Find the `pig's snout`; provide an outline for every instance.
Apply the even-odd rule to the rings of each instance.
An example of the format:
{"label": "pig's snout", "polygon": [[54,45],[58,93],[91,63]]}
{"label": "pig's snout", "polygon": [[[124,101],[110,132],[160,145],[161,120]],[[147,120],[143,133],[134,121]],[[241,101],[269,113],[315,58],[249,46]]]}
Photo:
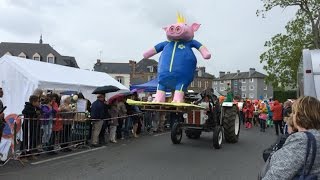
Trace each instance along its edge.
{"label": "pig's snout", "polygon": [[169,34],[172,35],[179,35],[183,33],[183,28],[180,26],[171,26],[169,29]]}
{"label": "pig's snout", "polygon": [[175,29],[175,30],[177,34],[181,34],[182,32],[182,27],[181,26],[177,26]]}

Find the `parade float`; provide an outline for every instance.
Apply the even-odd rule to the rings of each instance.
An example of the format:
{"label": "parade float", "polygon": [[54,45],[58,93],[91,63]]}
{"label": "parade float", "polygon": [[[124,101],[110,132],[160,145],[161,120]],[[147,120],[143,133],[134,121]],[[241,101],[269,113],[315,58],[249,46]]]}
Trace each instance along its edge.
{"label": "parade float", "polygon": [[[237,105],[231,101],[220,104],[218,97],[213,91],[207,91],[201,95],[201,97],[197,99],[186,97],[187,88],[193,80],[197,64],[197,60],[192,48],[196,48],[204,59],[210,59],[211,55],[207,48],[194,39],[194,33],[200,28],[200,24],[196,23],[188,25],[185,18],[178,13],[177,23],[169,25],[163,28],[166,33],[167,40],[156,45],[143,54],[145,59],[149,58],[161,52],[158,67],[158,84],[155,99],[151,102],[145,102],[128,100],[128,104],[139,106],[145,111],[149,111],[165,113],[173,113],[178,115],[171,130],[171,139],[174,144],[180,144],[184,132],[189,139],[196,139],[200,138],[202,132],[213,132],[213,147],[217,149],[221,148],[223,139],[230,143],[234,143],[238,142],[240,130],[240,125]],[[174,92],[173,98],[171,102],[166,102],[166,92],[167,88]],[[229,99],[232,97],[229,95]]]}

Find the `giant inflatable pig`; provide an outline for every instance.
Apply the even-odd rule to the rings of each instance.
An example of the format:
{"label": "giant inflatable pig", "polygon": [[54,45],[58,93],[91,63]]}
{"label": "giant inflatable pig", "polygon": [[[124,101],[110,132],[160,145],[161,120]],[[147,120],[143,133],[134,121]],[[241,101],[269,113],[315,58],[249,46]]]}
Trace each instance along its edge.
{"label": "giant inflatable pig", "polygon": [[167,38],[168,40],[160,43],[143,54],[145,59],[149,58],[162,51],[159,61],[158,68],[158,85],[157,92],[155,97],[154,102],[165,102],[165,90],[168,89],[175,90],[173,101],[177,103],[184,102],[184,93],[187,89],[187,88],[193,80],[195,69],[196,71],[197,60],[191,48],[196,48],[201,54],[204,59],[210,59],[211,55],[207,48],[203,46],[199,41],[193,40],[194,34],[199,28],[201,24],[194,23],[190,26],[186,23],[184,18],[178,14],[178,22],[163,28],[166,32]]}

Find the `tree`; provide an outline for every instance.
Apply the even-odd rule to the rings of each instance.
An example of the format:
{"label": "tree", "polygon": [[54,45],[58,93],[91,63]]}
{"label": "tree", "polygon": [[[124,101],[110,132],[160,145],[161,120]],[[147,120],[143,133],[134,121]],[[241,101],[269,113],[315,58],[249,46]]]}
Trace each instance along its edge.
{"label": "tree", "polygon": [[265,18],[265,13],[276,7],[286,8],[290,6],[298,6],[299,8],[296,13],[295,18],[286,25],[286,34],[278,34],[271,38],[271,40],[265,43],[265,47],[267,47],[267,51],[260,56],[260,63],[264,62],[268,65],[263,66],[268,75],[266,81],[276,87],[284,88],[288,86],[295,87],[296,84],[297,72],[299,64],[302,54],[302,50],[306,48],[311,49],[320,49],[320,0],[262,0],[264,4],[264,9],[256,12],[258,16],[261,15]]}

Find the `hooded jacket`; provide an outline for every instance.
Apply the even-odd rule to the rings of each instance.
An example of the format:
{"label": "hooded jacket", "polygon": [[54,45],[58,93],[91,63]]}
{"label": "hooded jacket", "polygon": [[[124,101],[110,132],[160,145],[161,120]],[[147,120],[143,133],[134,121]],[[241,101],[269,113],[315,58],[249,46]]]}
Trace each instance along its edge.
{"label": "hooded jacket", "polygon": [[40,108],[36,107],[33,106],[30,102],[26,102],[25,105],[24,110],[23,108],[22,114],[23,114],[25,118],[31,118],[29,119],[38,118],[40,115]]}
{"label": "hooded jacket", "polygon": [[283,119],[282,114],[283,108],[281,104],[276,100],[272,106],[271,105],[271,110],[273,113],[273,120],[276,121],[281,121]]}

